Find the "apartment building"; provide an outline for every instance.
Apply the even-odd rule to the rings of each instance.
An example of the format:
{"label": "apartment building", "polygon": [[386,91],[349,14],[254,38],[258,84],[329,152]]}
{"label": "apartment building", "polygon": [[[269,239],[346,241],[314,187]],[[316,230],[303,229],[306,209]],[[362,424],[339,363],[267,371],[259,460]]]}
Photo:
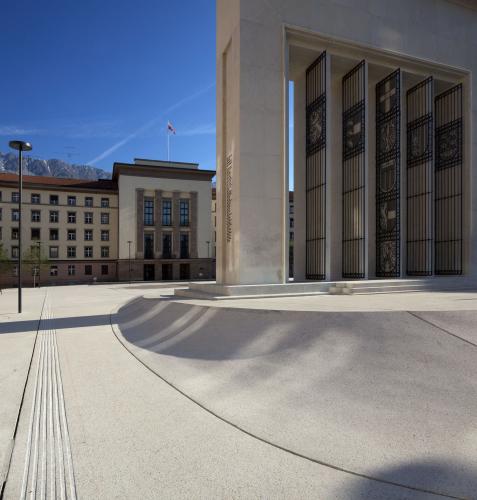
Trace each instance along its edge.
{"label": "apartment building", "polygon": [[[108,180],[91,181],[34,176],[24,176],[22,208],[22,236],[23,256],[30,254],[31,246],[36,252],[41,249],[40,267],[33,261],[23,266],[23,278],[27,284],[33,280],[33,275],[40,273],[40,279],[45,283],[59,283],[89,280],[110,280],[115,278],[117,273],[117,216],[118,194],[114,183]],[[12,264],[9,269],[3,269],[0,283],[6,285],[14,283],[17,275],[17,264],[19,253],[18,241],[19,237],[18,175],[5,173],[0,175],[0,242],[7,257],[11,258]]]}
{"label": "apartment building", "polygon": [[[133,164],[114,163],[112,180],[93,181],[33,176],[23,176],[22,225],[23,256],[41,249],[41,259],[23,263],[22,278],[27,286],[39,278],[43,284],[58,284],[117,280],[204,279],[213,276],[213,259],[209,257],[208,243],[211,239],[210,219],[211,199],[211,179],[215,172],[199,170],[197,164],[190,164],[136,159]],[[0,243],[10,262],[9,266],[3,266],[0,275],[0,286],[14,285],[17,279],[19,251],[18,175],[3,172],[0,176]]]}

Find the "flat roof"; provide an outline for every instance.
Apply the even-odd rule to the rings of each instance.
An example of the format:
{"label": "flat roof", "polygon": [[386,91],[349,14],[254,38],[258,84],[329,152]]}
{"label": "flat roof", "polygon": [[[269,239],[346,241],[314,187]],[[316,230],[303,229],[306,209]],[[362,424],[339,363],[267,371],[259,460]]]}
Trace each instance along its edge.
{"label": "flat roof", "polygon": [[[23,175],[23,182],[25,187],[37,187],[43,189],[50,189],[101,191],[117,191],[117,184],[115,181],[108,179],[103,179],[93,180],[81,179],[63,178],[47,176],[39,176]],[[0,185],[11,187],[15,187],[18,182],[18,174],[10,173],[0,173]]]}
{"label": "flat roof", "polygon": [[[175,166],[156,165],[115,162],[113,165],[113,181],[116,181],[120,175],[125,175],[147,177],[198,180],[206,180],[210,181],[216,174],[215,170],[207,170],[195,168],[179,168]],[[197,164],[189,164],[192,165],[199,165]]]}

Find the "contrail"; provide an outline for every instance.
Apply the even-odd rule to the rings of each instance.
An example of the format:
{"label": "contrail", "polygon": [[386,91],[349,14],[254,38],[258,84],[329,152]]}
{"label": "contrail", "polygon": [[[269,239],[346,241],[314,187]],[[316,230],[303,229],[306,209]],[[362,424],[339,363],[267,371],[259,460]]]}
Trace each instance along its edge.
{"label": "contrail", "polygon": [[211,83],[195,93],[180,100],[165,110],[158,116],[145,124],[121,140],[116,143],[86,164],[92,165],[105,158],[131,140],[142,133],[154,126],[159,120],[164,119],[165,115],[191,101],[202,95],[215,86],[215,83]]}

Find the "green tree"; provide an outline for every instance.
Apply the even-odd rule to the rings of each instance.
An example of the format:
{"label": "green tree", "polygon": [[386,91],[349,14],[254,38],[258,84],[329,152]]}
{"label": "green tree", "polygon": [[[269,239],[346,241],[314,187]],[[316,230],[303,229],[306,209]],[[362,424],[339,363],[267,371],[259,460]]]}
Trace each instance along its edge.
{"label": "green tree", "polygon": [[0,243],[0,274],[2,275],[6,275],[11,269],[13,264],[9,257],[7,252],[4,247],[2,243]]}
{"label": "green tree", "polygon": [[34,286],[40,283],[41,271],[46,269],[48,267],[49,261],[40,244],[36,243],[27,248],[23,254],[23,263],[30,272],[33,277]]}

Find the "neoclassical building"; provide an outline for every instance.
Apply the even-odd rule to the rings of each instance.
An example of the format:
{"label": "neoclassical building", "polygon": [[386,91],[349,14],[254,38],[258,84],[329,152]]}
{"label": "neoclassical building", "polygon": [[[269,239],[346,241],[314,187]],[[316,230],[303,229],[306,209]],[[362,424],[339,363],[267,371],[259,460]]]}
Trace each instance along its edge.
{"label": "neoclassical building", "polygon": [[[218,285],[285,284],[289,275],[289,126],[293,123],[294,227],[294,275],[296,281],[455,277],[477,278],[477,222],[475,217],[477,132],[475,125],[477,114],[475,73],[477,69],[477,4],[473,1],[422,0],[374,1],[287,0],[283,1],[217,0],[217,277]],[[288,114],[293,97],[293,117]]]}

